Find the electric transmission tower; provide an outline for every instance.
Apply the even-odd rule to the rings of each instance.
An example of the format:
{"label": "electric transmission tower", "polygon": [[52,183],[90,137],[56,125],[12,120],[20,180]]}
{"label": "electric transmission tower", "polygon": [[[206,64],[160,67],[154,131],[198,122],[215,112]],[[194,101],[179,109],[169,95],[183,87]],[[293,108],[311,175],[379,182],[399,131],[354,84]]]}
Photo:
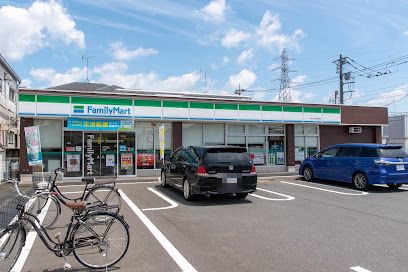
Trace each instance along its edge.
{"label": "electric transmission tower", "polygon": [[281,56],[281,67],[280,65],[281,73],[280,81],[279,96],[279,101],[291,101],[291,93],[290,86],[291,82],[289,76],[289,72],[291,72],[289,68],[289,60],[286,48],[285,47],[282,51]]}

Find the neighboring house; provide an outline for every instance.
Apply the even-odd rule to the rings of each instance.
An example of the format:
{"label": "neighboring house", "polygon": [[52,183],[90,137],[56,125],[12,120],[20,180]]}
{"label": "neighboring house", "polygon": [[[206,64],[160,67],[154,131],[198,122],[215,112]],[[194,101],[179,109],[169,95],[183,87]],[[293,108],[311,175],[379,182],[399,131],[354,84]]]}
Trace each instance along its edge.
{"label": "neighboring house", "polygon": [[17,113],[17,94],[18,86],[21,82],[20,78],[3,57],[0,54],[0,180],[7,177],[11,168],[11,164],[15,165],[15,160],[18,160],[19,154],[19,129]]}
{"label": "neighboring house", "polygon": [[408,150],[408,114],[406,113],[402,114],[402,113],[399,115],[389,116],[389,125],[385,132],[387,132],[385,134],[387,137],[387,143],[392,144],[396,144],[401,145],[406,149],[404,150]]}

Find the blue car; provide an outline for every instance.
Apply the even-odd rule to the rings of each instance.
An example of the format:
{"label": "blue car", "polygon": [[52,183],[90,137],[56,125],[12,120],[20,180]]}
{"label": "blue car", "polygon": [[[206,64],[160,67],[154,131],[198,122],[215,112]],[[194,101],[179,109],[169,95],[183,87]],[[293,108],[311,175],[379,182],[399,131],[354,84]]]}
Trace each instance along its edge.
{"label": "blue car", "polygon": [[323,179],[340,181],[350,183],[356,188],[360,190],[366,190],[371,184],[385,184],[394,189],[398,188],[403,184],[408,184],[408,155],[401,146],[376,144],[336,144],[304,160],[299,169],[299,174],[303,176],[306,181],[311,181],[315,179]]}

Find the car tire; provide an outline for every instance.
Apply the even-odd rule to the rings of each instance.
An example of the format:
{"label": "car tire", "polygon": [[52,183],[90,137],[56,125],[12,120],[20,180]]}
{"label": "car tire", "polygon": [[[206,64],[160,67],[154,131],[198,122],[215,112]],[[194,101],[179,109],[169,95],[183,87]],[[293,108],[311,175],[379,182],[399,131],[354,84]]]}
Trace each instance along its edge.
{"label": "car tire", "polygon": [[184,180],[183,185],[183,195],[185,200],[189,201],[193,199],[193,196],[191,190],[190,182],[188,180]]}
{"label": "car tire", "polygon": [[314,174],[312,168],[310,166],[306,166],[303,170],[303,176],[306,181],[310,182],[314,180]]}
{"label": "car tire", "polygon": [[401,187],[402,185],[403,184],[395,183],[387,183],[387,186],[391,189],[397,189]]}
{"label": "car tire", "polygon": [[167,182],[166,175],[164,171],[162,171],[161,176],[161,183],[160,183],[162,187],[166,188],[167,186],[168,188]]}
{"label": "car tire", "polygon": [[369,188],[369,184],[367,175],[361,172],[357,172],[353,175],[352,182],[353,185],[356,189],[361,190],[366,190]]}
{"label": "car tire", "polygon": [[235,196],[236,198],[241,199],[245,199],[248,195],[248,193],[236,193]]}

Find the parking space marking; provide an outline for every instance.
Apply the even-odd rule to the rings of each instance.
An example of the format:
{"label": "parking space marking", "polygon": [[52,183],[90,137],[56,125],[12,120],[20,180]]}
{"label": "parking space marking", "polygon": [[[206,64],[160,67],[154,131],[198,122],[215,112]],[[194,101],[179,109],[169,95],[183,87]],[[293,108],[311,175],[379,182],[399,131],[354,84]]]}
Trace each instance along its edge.
{"label": "parking space marking", "polygon": [[370,272],[372,271],[363,268],[359,266],[353,266],[355,267],[350,267],[350,269],[355,271],[358,272]]}
{"label": "parking space marking", "polygon": [[118,189],[122,198],[145,225],[157,240],[178,265],[184,272],[197,272],[197,271],[174,246],[160,231],[148,218],[142,211],[142,210],[135,205],[127,196],[122,189]]}
{"label": "parking space marking", "polygon": [[143,211],[162,210],[168,209],[175,208],[179,206],[179,204],[174,201],[160,192],[150,187],[148,187],[147,190],[149,190],[160,197],[164,200],[168,202],[170,205],[170,206],[155,208],[147,208],[141,210]]}
{"label": "parking space marking", "polygon": [[[288,184],[292,185],[297,186],[308,188],[318,190],[329,192],[343,195],[358,196],[363,195],[367,195],[370,193],[366,192],[351,193],[347,193],[333,190],[325,189],[317,187],[306,185],[295,183],[283,181],[279,181],[282,183]],[[345,190],[349,190],[353,191],[355,190],[347,189]]]}
{"label": "parking space marking", "polygon": [[[28,234],[26,238],[25,244],[15,264],[11,270],[13,272],[18,272],[22,271],[23,268],[26,261],[35,241],[37,234],[38,233],[34,230],[36,229],[31,229]],[[49,199],[46,205],[38,216],[39,221],[41,225],[45,217],[51,202]]]}
{"label": "parking space marking", "polygon": [[251,196],[266,200],[273,201],[284,201],[293,200],[296,198],[292,196],[291,196],[276,192],[265,189],[259,188],[258,186],[257,190],[264,191],[273,194],[285,197],[286,198],[270,198],[258,195],[259,194],[250,194]]}

